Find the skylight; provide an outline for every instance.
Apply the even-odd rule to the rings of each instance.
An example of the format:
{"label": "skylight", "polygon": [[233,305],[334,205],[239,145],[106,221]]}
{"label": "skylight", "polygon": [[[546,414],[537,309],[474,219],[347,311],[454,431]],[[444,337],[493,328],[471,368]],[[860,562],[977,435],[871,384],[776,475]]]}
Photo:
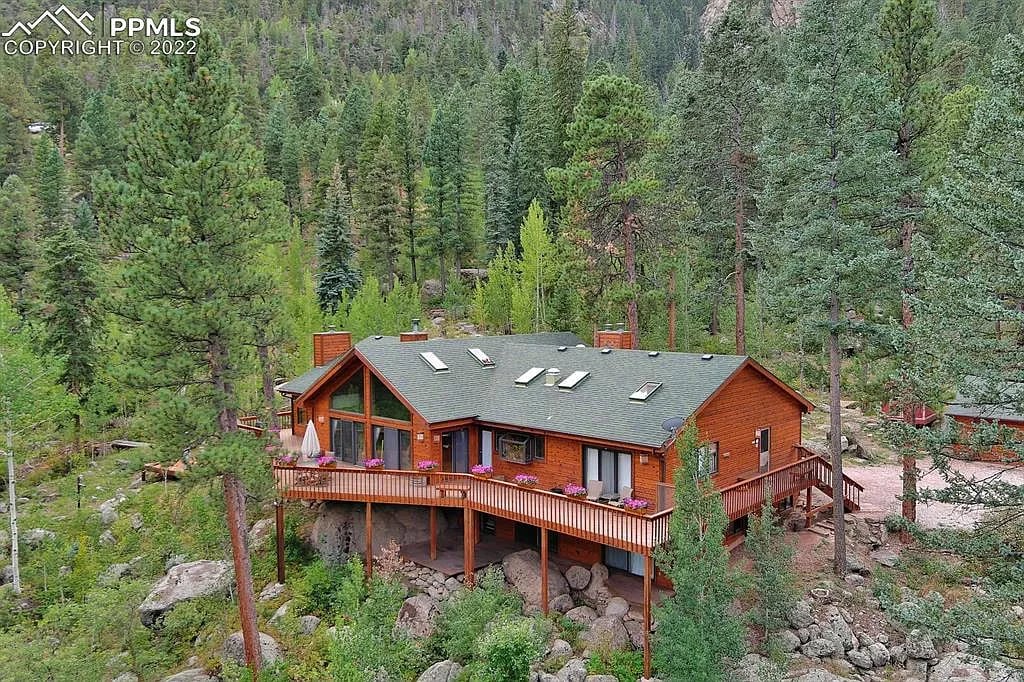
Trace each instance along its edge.
{"label": "skylight", "polygon": [[470,355],[474,357],[481,366],[491,368],[495,367],[495,363],[481,348],[468,348],[467,351]]}
{"label": "skylight", "polygon": [[422,359],[428,364],[435,373],[445,372],[449,371],[449,367],[433,352],[427,351],[419,354]]}
{"label": "skylight", "polygon": [[560,383],[558,384],[558,388],[562,390],[572,390],[577,386],[591,374],[587,371],[575,371]]}
{"label": "skylight", "polygon": [[662,382],[646,382],[628,397],[632,401],[637,401],[641,402],[645,401],[662,386]]}
{"label": "skylight", "polygon": [[545,372],[545,368],[541,367],[533,367],[515,379],[515,385],[524,387],[530,384],[532,381]]}

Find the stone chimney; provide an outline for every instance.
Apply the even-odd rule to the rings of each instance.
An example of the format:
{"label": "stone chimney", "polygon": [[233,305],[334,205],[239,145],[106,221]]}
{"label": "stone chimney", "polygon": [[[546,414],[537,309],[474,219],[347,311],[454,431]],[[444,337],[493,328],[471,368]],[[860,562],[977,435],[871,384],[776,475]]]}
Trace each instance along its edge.
{"label": "stone chimney", "polygon": [[351,349],[352,345],[351,333],[346,331],[335,331],[332,326],[327,332],[313,333],[313,362],[316,367],[326,365],[339,356]]}
{"label": "stone chimney", "polygon": [[400,342],[426,341],[428,338],[427,332],[420,330],[420,318],[413,318],[411,331],[401,332],[399,338]]}
{"label": "stone chimney", "polygon": [[631,349],[633,346],[633,335],[631,331],[625,329],[624,323],[619,323],[614,329],[612,324],[605,324],[601,330],[597,330],[595,334],[594,347],[598,348]]}

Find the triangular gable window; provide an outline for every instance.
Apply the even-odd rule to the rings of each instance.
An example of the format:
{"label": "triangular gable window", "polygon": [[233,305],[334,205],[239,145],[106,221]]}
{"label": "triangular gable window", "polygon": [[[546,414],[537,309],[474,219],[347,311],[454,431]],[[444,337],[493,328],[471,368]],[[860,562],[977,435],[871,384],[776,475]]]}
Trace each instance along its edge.
{"label": "triangular gable window", "polygon": [[363,372],[360,367],[331,397],[330,408],[334,410],[358,414],[364,414],[363,395]]}
{"label": "triangular gable window", "polygon": [[371,391],[372,399],[371,414],[374,416],[388,418],[403,421],[410,421],[410,412],[405,406],[375,375],[371,374]]}

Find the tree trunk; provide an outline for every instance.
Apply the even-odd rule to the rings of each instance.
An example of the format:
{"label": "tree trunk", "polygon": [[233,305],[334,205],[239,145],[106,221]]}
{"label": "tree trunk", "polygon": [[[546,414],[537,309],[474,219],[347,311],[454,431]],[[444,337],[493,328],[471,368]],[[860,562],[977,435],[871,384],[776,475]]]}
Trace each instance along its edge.
{"label": "tree trunk", "polygon": [[669,272],[667,290],[668,308],[667,313],[668,321],[667,344],[670,351],[676,351],[676,267],[673,265]]}
{"label": "tree trunk", "polygon": [[[914,294],[911,279],[914,267],[912,243],[916,227],[913,220],[904,221],[901,236],[901,244],[903,252],[902,272],[903,276],[902,307],[902,325],[905,332],[913,324],[913,311],[909,299]],[[902,514],[905,519],[912,522],[916,522],[917,475],[916,458],[911,447],[904,443],[902,455]],[[912,424],[917,404],[913,400],[910,405],[904,407],[904,419],[908,424]],[[910,537],[903,537],[906,542]]]}
{"label": "tree trunk", "polygon": [[840,309],[838,294],[834,291],[829,294],[829,317],[830,327],[828,337],[829,365],[829,389],[830,423],[829,446],[833,471],[832,489],[834,532],[834,572],[839,576],[846,576],[847,564],[845,536],[845,515],[843,489],[843,469],[841,440],[842,436],[840,377],[841,352],[839,331]]}
{"label": "tree trunk", "polygon": [[254,679],[258,676],[262,661],[261,649],[251,574],[252,574],[251,561],[247,547],[244,485],[234,474],[225,474],[222,478],[231,543],[245,654],[248,667],[252,670]]}
{"label": "tree trunk", "polygon": [[270,429],[276,429],[280,426],[276,410],[274,404],[274,365],[271,358],[269,346],[265,344],[257,345],[257,350],[261,369],[262,383],[262,395],[266,417],[266,421]]}
{"label": "tree trunk", "polygon": [[625,266],[627,283],[630,289],[630,295],[627,305],[627,323],[631,333],[631,348],[638,348],[639,327],[638,318],[637,284],[638,282],[636,256],[636,248],[635,237],[637,216],[631,201],[626,206],[623,224],[623,230],[625,257]]}
{"label": "tree trunk", "polygon": [[745,226],[746,222],[745,205],[745,198],[743,190],[743,155],[738,149],[733,155],[734,176],[736,187],[735,210],[735,249],[734,254],[735,266],[734,282],[735,298],[735,342],[737,355],[746,355],[746,335],[745,324],[746,320],[745,301]]}
{"label": "tree trunk", "polygon": [[721,298],[719,293],[717,292],[712,295],[709,327],[708,328],[710,336],[714,338],[718,336],[720,331],[719,312]]}

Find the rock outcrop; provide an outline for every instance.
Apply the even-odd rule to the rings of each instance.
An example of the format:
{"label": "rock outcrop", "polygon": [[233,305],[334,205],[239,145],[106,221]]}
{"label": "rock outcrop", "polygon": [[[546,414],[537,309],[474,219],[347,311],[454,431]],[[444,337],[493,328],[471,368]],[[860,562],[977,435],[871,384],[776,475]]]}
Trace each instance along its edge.
{"label": "rock outcrop", "polygon": [[[541,574],[540,561],[540,556],[535,550],[527,549],[506,556],[502,561],[502,565],[506,579],[509,583],[523,598],[528,608],[539,609],[540,605]],[[570,593],[568,583],[556,567],[549,563],[548,570],[548,600]]]}
{"label": "rock outcrop", "polygon": [[157,582],[153,589],[138,609],[142,624],[150,628],[157,627],[164,614],[183,601],[226,592],[233,578],[233,569],[227,561],[200,560],[175,566],[168,571],[166,575]]}
{"label": "rock outcrop", "polygon": [[[222,659],[242,666],[246,664],[243,633],[239,631],[228,636],[223,643],[221,650]],[[259,635],[262,661],[265,666],[283,659],[283,654],[277,641],[269,635],[261,632]]]}

